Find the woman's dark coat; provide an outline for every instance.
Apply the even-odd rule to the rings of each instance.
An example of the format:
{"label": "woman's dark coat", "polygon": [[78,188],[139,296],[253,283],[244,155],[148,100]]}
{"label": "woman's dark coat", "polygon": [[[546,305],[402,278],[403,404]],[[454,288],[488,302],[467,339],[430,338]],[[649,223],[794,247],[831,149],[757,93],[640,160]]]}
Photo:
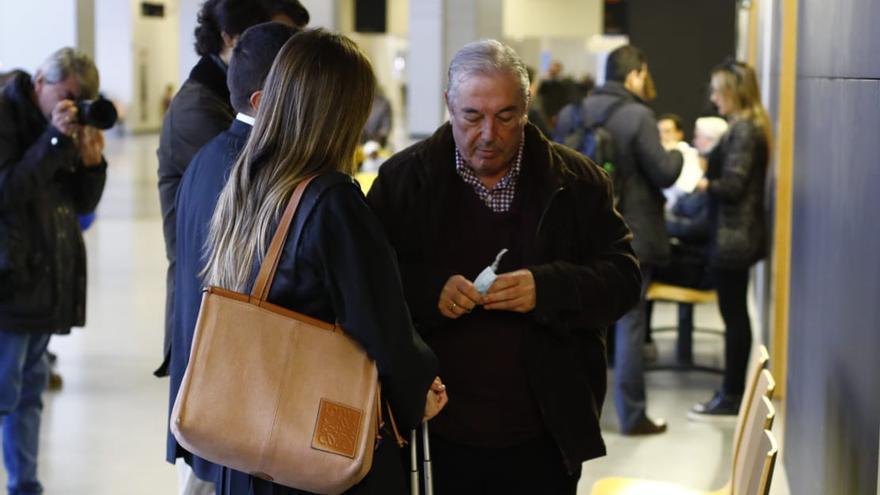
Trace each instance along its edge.
{"label": "woman's dark coat", "polygon": [[747,268],[765,256],[767,239],[764,200],[769,148],[766,134],[752,122],[744,119],[733,123],[709,157],[707,176],[709,180],[710,218],[714,225],[712,242],[710,246],[710,265],[717,268],[730,269],[740,269]]}
{"label": "woman's dark coat", "polygon": [[75,142],[50,125],[34,102],[34,89],[29,75],[21,72],[10,78],[0,94],[0,330],[67,333],[71,327],[85,325],[86,255],[77,215],[92,212],[101,198],[106,178],[106,163],[93,167],[85,167],[80,160]]}
{"label": "woman's dark coat", "polygon": [[[400,430],[404,435],[421,421],[428,389],[437,372],[436,357],[414,330],[405,302],[396,260],[380,224],[367,205],[358,185],[348,176],[336,172],[317,177],[308,187],[293,221],[268,298],[270,302],[328,322],[338,321],[377,363],[384,398],[390,403]],[[198,224],[193,224],[188,213],[193,208],[210,212],[216,204],[218,188],[225,180],[226,172],[197,157],[182,184],[178,201],[182,211],[178,231],[180,247],[189,246],[186,254],[179,249],[181,267],[196,274],[191,265],[202,267],[201,251],[210,215],[202,214]],[[406,477],[401,461],[400,452],[389,431],[385,431],[370,474],[349,493],[404,494]],[[303,492],[271,484],[224,468],[218,480],[218,493],[295,494]],[[174,343],[186,349],[186,361],[195,321],[190,315],[187,328],[181,332],[185,341]],[[187,296],[188,305],[174,311],[197,316],[199,301]],[[186,367],[176,359],[172,363],[172,379]],[[248,290],[256,277],[255,268]]]}

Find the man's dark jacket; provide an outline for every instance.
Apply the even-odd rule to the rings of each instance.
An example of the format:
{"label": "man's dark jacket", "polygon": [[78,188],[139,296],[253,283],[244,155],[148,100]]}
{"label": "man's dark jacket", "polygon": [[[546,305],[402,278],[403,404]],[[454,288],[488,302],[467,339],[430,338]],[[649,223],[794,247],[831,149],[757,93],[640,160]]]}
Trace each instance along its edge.
{"label": "man's dark jacket", "polygon": [[[535,253],[525,262],[535,277],[537,298],[531,330],[525,333],[526,372],[546,428],[556,442],[571,473],[584,461],[606,454],[598,423],[606,388],[605,328],[626,312],[638,300],[641,281],[638,262],[630,245],[631,233],[614,208],[611,181],[603,171],[576,152],[548,141],[533,124],[526,127],[522,169],[517,188],[532,188],[528,197],[537,199],[523,207],[535,209],[541,220],[526,252]],[[433,266],[439,256],[436,250],[441,229],[440,222],[448,208],[449,192],[460,179],[455,170],[452,128],[447,122],[433,136],[398,153],[382,166],[367,199],[381,220],[398,255],[404,287],[416,327],[422,333],[443,332],[449,321],[440,314],[436,302],[449,275],[437,276]]]}
{"label": "man's dark jacket", "polygon": [[81,326],[85,324],[86,255],[77,215],[92,212],[101,198],[106,178],[106,163],[93,167],[85,167],[79,159],[77,147],[74,142],[51,125],[34,102],[34,89],[29,75],[20,71],[8,80],[0,95],[0,330],[67,333],[72,326]]}
{"label": "man's dark jacket", "polygon": [[642,100],[627,90],[620,82],[610,81],[590,94],[581,104],[568,106],[560,113],[554,136],[565,136],[572,131],[575,120],[571,113],[582,110],[584,114],[584,124],[589,125],[606,117],[611,106],[621,99],[628,99],[606,120],[604,126],[613,138],[615,149],[614,161],[616,178],[614,183],[621,187],[615,192],[619,199],[618,208],[633,233],[633,247],[641,263],[647,265],[665,265],[670,259],[669,241],[664,222],[664,209],[665,199],[661,189],[671,186],[679,176],[683,162],[682,154],[676,150],[668,152],[663,149],[653,110]]}
{"label": "man's dark jacket", "polygon": [[163,220],[163,231],[169,268],[167,273],[165,335],[163,357],[163,363],[155,373],[159,376],[166,375],[171,343],[171,315],[173,310],[176,230],[176,217],[175,200],[180,182],[186,168],[198,150],[214,137],[228,128],[233,120],[234,116],[226,83],[226,75],[224,63],[217,56],[203,56],[192,70],[188,78],[175,96],[164,118],[157,152],[158,158],[159,194]]}

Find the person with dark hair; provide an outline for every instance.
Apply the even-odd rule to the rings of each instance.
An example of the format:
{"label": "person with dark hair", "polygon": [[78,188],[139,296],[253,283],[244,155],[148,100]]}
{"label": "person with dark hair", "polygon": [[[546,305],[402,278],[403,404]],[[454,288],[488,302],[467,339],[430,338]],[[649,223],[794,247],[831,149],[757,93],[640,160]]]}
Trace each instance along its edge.
{"label": "person with dark hair", "polygon": [[99,76],[96,66],[88,55],[72,48],[62,48],[51,55],[33,76],[21,71],[13,72],[0,92],[0,421],[3,427],[3,452],[9,494],[37,494],[43,491],[37,476],[39,437],[43,404],[42,397],[50,372],[46,350],[52,334],[69,334],[72,327],[84,326],[86,313],[86,252],[77,216],[95,210],[105,186],[107,164],[102,155],[104,140],[99,129],[80,123],[76,101],[98,97]]}
{"label": "person with dark hair", "polygon": [[181,177],[196,152],[212,138],[229,127],[234,117],[226,80],[228,63],[237,40],[246,29],[258,23],[274,20],[291,25],[308,18],[308,14],[296,0],[208,0],[202,4],[198,17],[198,24],[195,30],[195,50],[201,57],[172,101],[163,119],[158,155],[159,196],[163,219],[163,231],[168,268],[166,290],[165,334],[162,363],[155,372],[156,376],[167,376],[170,352],[171,316],[174,292],[175,246],[176,218],[175,199]]}
{"label": "person with dark hair", "polygon": [[659,116],[657,120],[661,141],[664,147],[671,147],[684,140],[685,136],[681,117],[677,114],[667,113]]}
{"label": "person with dark hair", "polygon": [[643,345],[647,326],[645,294],[651,281],[654,268],[668,263],[670,255],[669,239],[665,226],[663,189],[672,185],[682,171],[683,157],[678,150],[667,151],[661,144],[654,113],[644,100],[649,78],[648,67],[642,52],[634,46],[625,45],[610,53],[606,65],[606,83],[577,105],[572,105],[560,112],[555,136],[567,136],[579,122],[589,126],[600,121],[611,136],[614,144],[614,183],[618,209],[633,232],[633,246],[640,262],[643,280],[640,302],[617,322],[615,334],[615,401],[621,432],[628,435],[663,433],[666,429],[666,421],[650,419],[646,413]]}
{"label": "person with dark hair", "polygon": [[285,22],[278,17],[282,16],[288,18],[293,26],[301,29],[306,27],[310,20],[310,15],[306,8],[297,0],[269,0],[271,9],[274,12],[273,21]]}
{"label": "person with dark hair", "polygon": [[[170,363],[170,411],[176,397],[189,357],[192,338],[201,298],[202,283],[199,274],[203,267],[202,251],[208,226],[219,196],[233,163],[240,153],[251,131],[262,93],[263,85],[277,53],[297,29],[277,22],[270,22],[253,26],[244,32],[232,53],[227,78],[232,103],[237,115],[229,128],[215,137],[197,153],[183,175],[177,199],[175,288],[172,318],[172,339]],[[213,483],[219,472],[217,466],[184,450],[169,431],[167,438],[167,462],[177,463],[183,472],[188,471],[182,462],[192,467],[196,479],[181,477],[181,489],[186,493],[213,493]]]}
{"label": "person with dark hair", "polygon": [[372,141],[378,144],[380,148],[385,148],[392,129],[393,119],[393,114],[390,102],[386,96],[382,87],[377,83],[375,91],[370,114],[365,125],[361,139],[361,143],[367,143]]}
{"label": "person with dark hair", "polygon": [[681,196],[692,193],[705,172],[700,163],[700,156],[698,150],[690,146],[685,140],[681,117],[675,114],[668,113],[661,115],[658,119],[657,124],[662,146],[667,150],[676,149],[682,153],[683,159],[683,166],[679,177],[673,185],[664,189],[663,193],[666,198],[665,205],[667,212],[672,210]]}
{"label": "person with dark hair", "polygon": [[453,393],[447,408],[431,422],[431,448],[438,494],[514,493],[575,495],[583,461],[606,455],[599,422],[607,385],[604,329],[637,302],[640,285],[639,266],[630,245],[631,233],[613,206],[612,182],[597,166],[573,150],[549,141],[527,118],[530,84],[524,63],[513,49],[494,39],[468,43],[454,55],[449,67],[446,103],[451,118],[430,137],[398,153],[382,166],[367,199],[384,225],[399,260],[405,292],[414,323],[441,361],[441,374]]}
{"label": "person with dark hair", "polygon": [[765,185],[771,142],[771,125],[762,101],[755,71],[747,64],[730,60],[713,69],[710,82],[711,92],[710,98],[729,125],[716,148],[709,156],[707,173],[697,186],[698,190],[706,192],[709,198],[709,215],[712,226],[709,254],[710,265],[717,288],[719,308],[725,325],[725,370],[722,386],[710,400],[695,405],[688,414],[689,419],[734,421],[738,413],[746,378],[746,369],[752,345],[752,331],[748,312],[747,295],[750,267],[766,255],[767,239],[764,203]]}

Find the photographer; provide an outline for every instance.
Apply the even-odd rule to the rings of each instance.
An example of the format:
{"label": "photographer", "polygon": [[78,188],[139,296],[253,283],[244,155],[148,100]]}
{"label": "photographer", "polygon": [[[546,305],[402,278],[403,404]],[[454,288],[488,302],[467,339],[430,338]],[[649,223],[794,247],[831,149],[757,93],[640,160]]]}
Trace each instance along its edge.
{"label": "photographer", "polygon": [[45,352],[51,335],[69,333],[71,327],[84,325],[86,280],[85,249],[76,215],[92,211],[100,199],[106,179],[106,163],[102,156],[104,141],[100,131],[80,121],[88,102],[81,101],[97,97],[99,78],[94,62],[85,54],[70,48],[63,48],[50,56],[32,77],[20,71],[7,80],[0,94],[0,415],[3,421],[3,446],[9,493],[41,493],[42,488],[35,474],[43,391],[47,383],[49,369]]}

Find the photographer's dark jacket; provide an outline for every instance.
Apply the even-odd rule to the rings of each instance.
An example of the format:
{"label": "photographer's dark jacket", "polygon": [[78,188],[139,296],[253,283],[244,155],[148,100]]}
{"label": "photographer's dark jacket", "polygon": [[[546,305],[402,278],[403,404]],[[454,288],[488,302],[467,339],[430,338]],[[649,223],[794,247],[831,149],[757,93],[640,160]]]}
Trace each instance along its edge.
{"label": "photographer's dark jacket", "polygon": [[[638,300],[641,279],[638,262],[631,247],[631,233],[613,206],[612,182],[604,172],[575,151],[550,142],[531,124],[526,126],[522,165],[514,203],[535,226],[516,238],[523,265],[534,274],[537,298],[535,309],[526,316],[521,348],[526,380],[538,408],[543,430],[556,441],[569,472],[576,472],[581,462],[606,454],[598,423],[606,390],[605,328],[625,313]],[[447,122],[433,136],[396,154],[382,166],[367,199],[381,220],[398,257],[407,300],[417,329],[431,342],[446,338],[460,320],[445,319],[436,306],[443,286],[452,273],[439,268],[450,253],[443,251],[447,235],[456,225],[444,221],[451,211],[462,208],[455,199],[462,180],[455,171],[453,130]],[[449,383],[451,401],[442,416],[453,409],[456,390]],[[497,348],[487,347],[483,351],[489,360]],[[442,378],[447,364],[439,351]],[[488,418],[473,418],[473,424],[484,424]],[[498,312],[498,318],[506,318],[512,313]]]}
{"label": "photographer's dark jacket", "polygon": [[79,160],[75,143],[50,125],[34,102],[34,91],[30,76],[21,71],[9,80],[0,94],[0,330],[67,333],[72,326],[82,326],[85,321],[86,265],[85,249],[77,216],[94,210],[102,194],[106,177],[106,163],[96,167],[84,167]]}

